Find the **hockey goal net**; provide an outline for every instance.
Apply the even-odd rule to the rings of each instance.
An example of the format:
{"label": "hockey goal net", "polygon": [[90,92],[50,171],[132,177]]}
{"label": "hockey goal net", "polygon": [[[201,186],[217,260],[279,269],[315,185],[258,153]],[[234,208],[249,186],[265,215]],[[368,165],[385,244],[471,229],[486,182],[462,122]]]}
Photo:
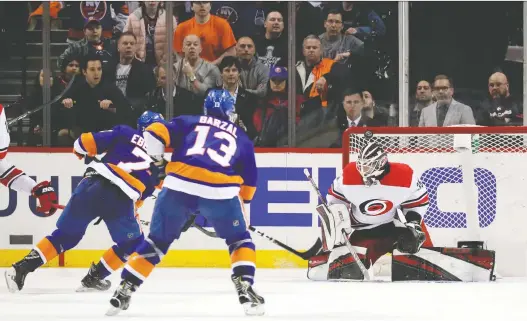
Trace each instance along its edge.
{"label": "hockey goal net", "polygon": [[[411,166],[428,190],[430,200],[429,207],[424,219],[430,233],[434,246],[456,246],[458,241],[476,240],[485,242],[488,248],[495,247],[514,246],[519,244],[508,244],[508,233],[521,227],[512,227],[505,222],[527,222],[525,208],[527,171],[527,127],[496,127],[458,126],[437,128],[350,128],[343,133],[342,156],[343,166],[356,160],[359,149],[370,139],[381,145],[388,154],[389,161],[405,163]],[[507,214],[507,220],[502,218]]]}

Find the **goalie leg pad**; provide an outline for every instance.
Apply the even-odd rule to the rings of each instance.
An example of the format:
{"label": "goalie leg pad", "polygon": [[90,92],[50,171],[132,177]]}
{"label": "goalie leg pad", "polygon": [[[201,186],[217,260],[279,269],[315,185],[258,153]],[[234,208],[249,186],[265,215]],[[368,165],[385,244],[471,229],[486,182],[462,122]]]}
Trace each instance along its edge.
{"label": "goalie leg pad", "polygon": [[344,243],[342,232],[344,228],[347,232],[351,232],[351,222],[348,208],[343,204],[334,204],[328,207],[320,205],[315,208],[315,212],[321,219],[322,240],[323,250],[326,251],[331,251],[335,245],[339,245]]}
{"label": "goalie leg pad", "polygon": [[392,260],[392,281],[455,281],[474,282],[491,281],[495,280],[494,272],[495,262],[495,251],[476,248],[453,248],[433,247],[427,248],[423,247],[420,251],[414,254],[407,254],[395,251]]}
{"label": "goalie leg pad", "polygon": [[[330,252],[324,252],[310,259],[308,265],[308,279],[317,281],[336,280],[363,280],[364,276],[356,262],[346,246],[337,246]],[[365,261],[367,250],[366,248],[355,246],[358,255],[366,266]]]}

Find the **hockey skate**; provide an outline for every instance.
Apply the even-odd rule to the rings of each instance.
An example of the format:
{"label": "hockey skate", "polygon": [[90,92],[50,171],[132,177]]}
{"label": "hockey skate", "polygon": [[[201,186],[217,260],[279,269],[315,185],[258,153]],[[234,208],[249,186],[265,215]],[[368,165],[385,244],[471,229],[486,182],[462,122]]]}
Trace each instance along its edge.
{"label": "hockey skate", "polygon": [[233,276],[231,278],[234,284],[238,294],[240,303],[244,308],[245,314],[251,316],[259,316],[264,315],[265,311],[265,303],[264,298],[258,295],[253,289],[249,282],[241,280],[240,276],[231,275]]}
{"label": "hockey skate", "polygon": [[77,292],[107,291],[111,286],[111,281],[107,280],[101,278],[98,270],[96,265],[92,261],[92,263],[87,275],[81,280],[81,287],[77,288]]}
{"label": "hockey skate", "polygon": [[132,293],[136,291],[137,286],[126,280],[122,280],[119,286],[116,290],[113,296],[110,301],[111,307],[106,313],[107,316],[112,316],[116,315],[123,310],[127,310],[130,304],[131,297]]}
{"label": "hockey skate", "polygon": [[33,272],[37,268],[43,264],[43,262],[39,254],[33,249],[29,254],[25,256],[22,260],[12,265],[12,267],[5,271],[5,278],[6,282],[9,292],[14,293],[21,290],[24,286],[25,279],[28,273]]}

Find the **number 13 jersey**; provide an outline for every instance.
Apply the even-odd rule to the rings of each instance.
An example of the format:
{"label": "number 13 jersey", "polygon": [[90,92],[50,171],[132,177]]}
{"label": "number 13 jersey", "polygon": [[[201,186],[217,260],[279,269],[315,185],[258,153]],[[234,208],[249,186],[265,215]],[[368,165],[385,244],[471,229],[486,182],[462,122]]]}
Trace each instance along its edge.
{"label": "number 13 jersey", "polygon": [[166,168],[167,176],[164,181],[163,187],[208,199],[230,199],[238,195],[242,198],[245,203],[249,203],[253,198],[256,188],[257,171],[253,144],[244,131],[229,121],[221,120],[211,116],[178,116],[168,123],[154,123],[145,130],[166,147],[172,147],[173,151],[170,162]]}

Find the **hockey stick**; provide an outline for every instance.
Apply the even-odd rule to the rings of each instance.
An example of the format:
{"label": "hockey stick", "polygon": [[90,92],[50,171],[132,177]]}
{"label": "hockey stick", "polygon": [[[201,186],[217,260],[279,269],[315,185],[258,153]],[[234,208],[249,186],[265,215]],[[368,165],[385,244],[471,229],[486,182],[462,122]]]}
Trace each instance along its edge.
{"label": "hockey stick", "polygon": [[62,99],[65,94],[71,87],[75,79],[76,75],[74,75],[64,90],[57,96],[52,100],[33,109],[24,113],[24,114],[18,116],[8,122],[8,126],[10,126],[27,117],[45,108],[46,107],[56,103],[61,99]]}
{"label": "hockey stick", "polygon": [[[363,274],[366,281],[370,281],[370,276],[368,271],[359,257],[356,251],[353,246],[352,246],[344,229],[342,229],[341,232],[344,238],[346,247],[347,247],[358,266]],[[311,176],[311,175],[306,167],[303,172],[310,182],[313,188],[316,192],[325,209],[328,213],[332,213],[329,208],[318,187]]]}
{"label": "hockey stick", "polygon": [[253,226],[249,225],[248,229],[267,239],[273,243],[283,248],[293,254],[305,260],[307,260],[313,256],[319,251],[322,246],[322,242],[318,238],[317,240],[313,246],[309,249],[307,251],[303,252],[298,251],[279,241],[269,236],[253,227]]}

